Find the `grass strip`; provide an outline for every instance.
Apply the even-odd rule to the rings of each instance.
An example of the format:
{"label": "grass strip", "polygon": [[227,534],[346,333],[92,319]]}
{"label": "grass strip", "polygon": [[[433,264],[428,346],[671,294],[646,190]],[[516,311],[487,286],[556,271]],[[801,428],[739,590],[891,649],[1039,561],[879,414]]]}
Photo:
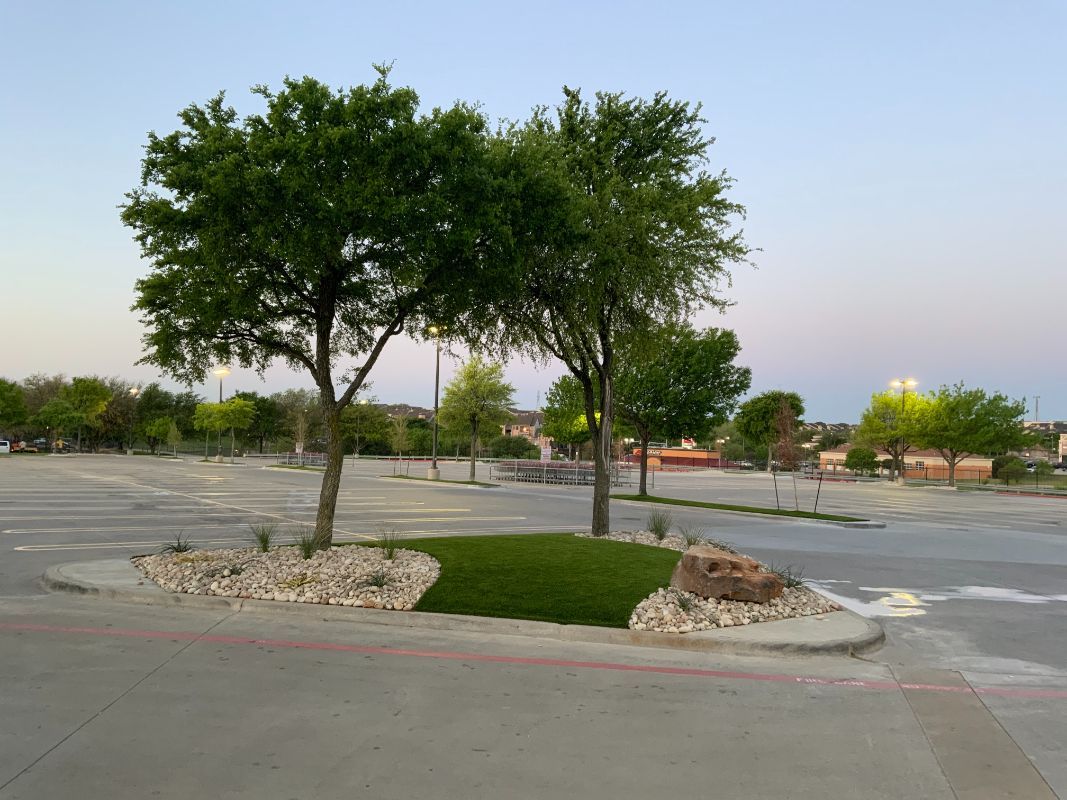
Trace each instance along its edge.
{"label": "grass strip", "polygon": [[543,534],[471,536],[404,540],[401,547],[429,553],[441,563],[441,576],[416,605],[416,610],[434,612],[625,628],[635,606],[658,588],[667,585],[681,554],[676,551],[637,544],[579,537],[569,534]]}
{"label": "grass strip", "polygon": [[441,483],[465,485],[470,485],[488,488],[498,488],[500,484],[495,484],[474,480],[466,480],[431,479],[424,477],[406,475],[383,475],[378,477],[386,478],[424,481],[432,483]]}
{"label": "grass strip", "polygon": [[270,468],[288,469],[297,470],[324,472],[324,468],[304,465],[295,465],[273,464],[271,465],[266,465]]}
{"label": "grass strip", "polygon": [[778,509],[727,504],[645,495],[620,495],[611,495],[612,499],[704,508],[710,509],[777,516],[840,522],[864,522],[870,520],[855,517],[794,510]]}

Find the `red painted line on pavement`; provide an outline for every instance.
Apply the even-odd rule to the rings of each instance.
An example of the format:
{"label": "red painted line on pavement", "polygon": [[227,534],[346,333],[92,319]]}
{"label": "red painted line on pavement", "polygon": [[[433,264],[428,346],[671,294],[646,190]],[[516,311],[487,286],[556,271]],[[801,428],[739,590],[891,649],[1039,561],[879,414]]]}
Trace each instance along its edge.
{"label": "red painted line on pavement", "polygon": [[805,685],[858,688],[872,690],[894,690],[905,689],[960,693],[1027,698],[1067,699],[1067,691],[1057,690],[982,687],[974,688],[928,684],[918,684],[850,679],[831,679],[818,677],[634,664],[515,656],[330,643],[200,634],[186,631],[160,631],[114,628],[79,627],[14,623],[0,623],[0,631],[73,634],[114,638],[156,639],[311,650],[390,656],[583,669],[756,681]]}

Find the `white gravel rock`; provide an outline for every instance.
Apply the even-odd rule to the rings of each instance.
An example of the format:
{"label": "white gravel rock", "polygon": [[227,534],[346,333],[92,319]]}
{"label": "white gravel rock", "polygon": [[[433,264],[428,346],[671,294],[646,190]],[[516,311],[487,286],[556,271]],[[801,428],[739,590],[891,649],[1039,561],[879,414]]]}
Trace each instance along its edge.
{"label": "white gravel rock", "polygon": [[440,575],[440,565],[431,555],[413,550],[397,550],[393,559],[386,559],[382,548],[346,546],[317,552],[309,559],[304,560],[297,547],[280,547],[264,553],[252,548],[198,551],[137,557],[132,562],[148,577],[169,592],[305,603],[410,610]]}
{"label": "white gravel rock", "polygon": [[[782,596],[764,604],[740,601],[705,599],[695,594],[671,588],[660,588],[639,604],[631,616],[629,624],[630,629],[674,633],[683,633],[805,616],[818,615],[840,610],[839,605],[806,587],[785,588]],[[689,547],[681,536],[671,533],[661,540],[649,531],[614,531],[599,538],[648,545],[685,552]],[[595,538],[589,533],[577,533],[582,538]],[[766,565],[760,564],[761,571],[769,571]]]}

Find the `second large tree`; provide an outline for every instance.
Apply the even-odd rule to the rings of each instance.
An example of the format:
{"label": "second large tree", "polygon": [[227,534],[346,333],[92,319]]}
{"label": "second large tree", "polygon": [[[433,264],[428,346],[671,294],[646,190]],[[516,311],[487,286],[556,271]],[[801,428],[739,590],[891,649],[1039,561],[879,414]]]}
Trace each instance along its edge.
{"label": "second large tree", "polygon": [[609,472],[615,404],[616,355],[621,341],[668,319],[678,319],[703,306],[723,306],[719,285],[728,279],[728,266],[745,259],[748,251],[740,234],[729,227],[744,209],[725,197],[731,181],[725,174],[706,172],[708,151],[713,141],[704,135],[699,110],[659,93],[649,100],[599,92],[591,105],[576,90],[564,89],[564,99],[554,114],[541,109],[528,124],[513,132],[514,178],[520,199],[513,229],[519,254],[521,288],[500,305],[507,335],[525,352],[559,359],[582,386],[585,418],[592,438],[595,467],[592,526],[594,536],[609,532]]}

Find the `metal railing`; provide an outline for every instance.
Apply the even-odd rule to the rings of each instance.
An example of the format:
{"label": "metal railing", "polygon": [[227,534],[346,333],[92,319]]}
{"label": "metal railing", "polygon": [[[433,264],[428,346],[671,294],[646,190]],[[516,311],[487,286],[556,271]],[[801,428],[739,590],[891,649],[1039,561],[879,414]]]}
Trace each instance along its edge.
{"label": "metal railing", "polygon": [[[532,461],[513,460],[515,461],[500,461],[490,466],[490,480],[495,480],[552,485],[592,486],[595,481],[594,463],[584,462]],[[620,470],[619,465],[613,463],[610,468],[610,482],[612,486],[632,486],[632,471],[628,469]]]}

